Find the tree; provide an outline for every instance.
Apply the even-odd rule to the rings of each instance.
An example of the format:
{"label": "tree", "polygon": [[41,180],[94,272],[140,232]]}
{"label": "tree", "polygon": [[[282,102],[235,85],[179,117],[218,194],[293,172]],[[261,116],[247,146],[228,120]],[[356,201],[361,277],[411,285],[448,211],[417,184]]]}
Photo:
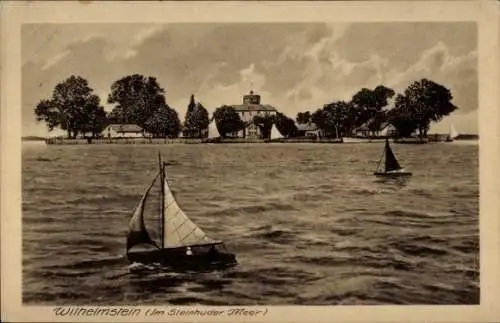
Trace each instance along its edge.
{"label": "tree", "polygon": [[256,115],[258,116],[254,116],[253,120],[252,120],[255,125],[259,128],[262,140],[263,139],[269,139],[271,135],[271,130],[274,123],[274,117],[270,115]]}
{"label": "tree", "polygon": [[324,131],[327,137],[332,137],[336,138],[341,137],[346,134],[347,130],[348,118],[348,113],[352,105],[344,101],[337,101],[326,105],[322,109],[318,109],[312,116],[312,120],[320,129]]}
{"label": "tree", "polygon": [[382,85],[378,85],[375,89],[371,90],[372,89],[363,88],[359,91],[353,96],[352,101],[356,106],[361,107],[369,111],[380,111],[383,107],[388,105],[388,99],[392,98],[395,94],[394,90],[391,89]]}
{"label": "tree", "polygon": [[451,103],[452,97],[451,91],[443,86],[427,79],[414,82],[408,86],[404,93],[397,96],[395,102],[395,107],[387,114],[390,121],[395,127],[399,136],[409,136],[417,129],[420,137],[425,137],[432,121],[440,121],[444,116],[448,115],[458,108]]}
{"label": "tree", "polygon": [[395,91],[383,85],[378,85],[374,90],[363,88],[354,95],[351,101],[353,105],[353,109],[351,111],[350,116],[356,126],[360,126],[371,119],[378,119],[371,123],[372,127],[371,131],[378,131],[375,126],[380,126],[381,120],[385,117],[381,112],[383,107],[387,106],[390,98],[394,97]]}
{"label": "tree", "polygon": [[229,106],[223,105],[215,110],[213,116],[215,120],[217,129],[220,135],[225,139],[228,135],[239,131],[243,129],[245,125],[241,119],[239,115],[234,108]]}
{"label": "tree", "polygon": [[[35,112],[36,118],[38,122],[43,121],[45,122],[49,131],[51,131],[60,125],[67,124],[61,120],[63,119],[62,111],[57,108],[52,100],[47,99],[43,99],[36,105]],[[68,131],[68,137],[70,137],[69,129]],[[66,128],[62,130],[67,130]]]}
{"label": "tree", "polygon": [[134,74],[122,78],[114,82],[111,87],[111,92],[108,97],[108,103],[112,104],[116,102],[117,106],[113,110],[111,114],[115,120],[122,124],[136,124],[143,127],[153,114],[166,105],[165,94],[165,90],[159,86],[155,77],[147,77],[138,74]]}
{"label": "tree", "polygon": [[387,121],[387,116],[385,111],[381,110],[380,111],[376,111],[373,116],[370,123],[368,124],[368,128],[372,133],[374,135],[380,131],[381,129],[382,124]]}
{"label": "tree", "polygon": [[55,128],[59,127],[67,132],[68,138],[75,138],[81,133],[92,132],[93,136],[98,135],[102,130],[105,123],[105,112],[101,106],[99,97],[93,93],[93,89],[89,87],[87,80],[79,76],[72,75],[64,81],[56,85],[53,91],[51,99],[45,99],[40,101],[37,105],[34,111],[36,118],[38,122],[44,121],[47,125],[50,132]]}
{"label": "tree", "polygon": [[103,107],[99,106],[99,101],[98,97],[94,96],[87,105],[83,105],[83,114],[85,117],[80,123],[80,130],[82,134],[91,133],[91,138],[97,138],[99,136],[109,123],[107,117],[107,115]]}
{"label": "tree", "polygon": [[187,111],[185,116],[184,129],[184,136],[189,137],[195,137],[199,138],[202,137],[202,131],[208,128],[209,122],[209,116],[208,112],[200,102],[196,103],[194,99],[194,95],[191,95],[190,102],[188,106]]}
{"label": "tree", "polygon": [[[194,114],[195,118],[194,118],[196,126],[198,133],[198,137],[202,137],[202,134],[203,130],[208,130],[209,125],[210,123],[210,119],[209,114],[207,110],[202,104],[201,102],[198,102]],[[208,135],[208,132],[205,134]]]}
{"label": "tree", "polygon": [[298,130],[296,126],[294,121],[290,118],[279,112],[275,114],[274,119],[274,125],[275,123],[277,129],[283,136],[288,138],[297,136]]}
{"label": "tree", "polygon": [[299,112],[297,115],[296,119],[297,123],[302,124],[307,124],[311,122],[311,113],[308,111],[304,112]]}
{"label": "tree", "polygon": [[411,115],[417,126],[420,136],[426,136],[431,121],[437,122],[457,109],[457,107],[451,102],[453,98],[451,91],[444,86],[424,78],[422,80],[413,82],[405,91],[406,103]]}
{"label": "tree", "polygon": [[324,111],[324,109],[317,109],[316,111],[312,113],[311,118],[312,122],[314,122],[318,128],[324,131],[326,131],[327,125],[326,121],[326,117],[327,117]]}
{"label": "tree", "polygon": [[177,138],[181,130],[181,126],[179,118],[177,112],[166,104],[163,104],[156,109],[149,118],[144,124],[144,130],[152,134],[156,138]]}
{"label": "tree", "polygon": [[194,95],[191,95],[189,104],[188,105],[185,116],[184,123],[184,127],[183,132],[185,137],[191,137],[192,135],[192,128],[191,121],[194,108],[195,110],[196,105],[194,97]]}
{"label": "tree", "polygon": [[408,99],[404,95],[398,94],[395,100],[395,107],[388,112],[388,118],[390,123],[396,128],[396,132],[398,137],[409,137],[417,129],[418,125],[414,119],[409,107]]}

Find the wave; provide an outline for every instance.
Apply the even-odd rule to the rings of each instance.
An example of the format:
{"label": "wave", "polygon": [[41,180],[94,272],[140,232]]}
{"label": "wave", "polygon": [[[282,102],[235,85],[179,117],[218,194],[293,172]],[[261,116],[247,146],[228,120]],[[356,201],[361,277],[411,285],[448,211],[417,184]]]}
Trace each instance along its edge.
{"label": "wave", "polygon": [[61,265],[56,265],[42,266],[43,270],[56,269],[90,269],[101,268],[105,267],[119,264],[123,264],[126,260],[124,255],[118,255],[114,256],[89,260],[78,261]]}
{"label": "wave", "polygon": [[296,256],[289,259],[290,262],[298,262],[306,264],[324,266],[330,267],[335,266],[348,265],[352,264],[356,262],[356,258],[352,257],[340,256],[334,254],[330,256]]}
{"label": "wave", "polygon": [[442,215],[414,211],[402,210],[394,210],[392,211],[388,211],[384,213],[384,215],[393,217],[398,218],[404,217],[409,218],[413,218],[420,219],[424,218],[427,220],[431,218],[438,218]]}
{"label": "wave", "polygon": [[311,282],[322,278],[322,276],[313,271],[311,272],[298,268],[279,266],[266,267],[265,265],[255,269],[245,270],[239,269],[229,273],[226,277],[234,279],[242,279],[256,283],[259,282],[265,284],[282,286],[291,283],[302,283]]}
{"label": "wave", "polygon": [[470,236],[466,237],[462,238],[464,239],[458,241],[454,244],[452,245],[454,249],[467,254],[478,253],[479,251],[479,237],[477,236]]}
{"label": "wave", "polygon": [[420,189],[409,189],[408,191],[409,193],[417,195],[417,196],[428,197],[432,198],[435,194],[436,193],[431,190],[427,189],[422,189],[418,188]]}
{"label": "wave", "polygon": [[248,214],[257,214],[266,212],[271,211],[292,211],[297,209],[291,204],[280,202],[270,202],[268,203],[259,204],[237,207],[228,207],[224,209],[211,212],[205,213],[205,215],[220,215],[218,216],[227,215],[232,215],[241,213]]}
{"label": "wave", "polygon": [[298,232],[293,230],[285,229],[279,229],[269,225],[268,226],[264,226],[253,230],[251,234],[246,237],[250,238],[254,238],[261,239],[269,241],[276,243],[289,243],[295,240]]}
{"label": "wave", "polygon": [[94,195],[82,197],[78,197],[66,200],[65,203],[73,205],[78,204],[78,205],[83,204],[87,204],[91,205],[97,202],[120,203],[126,201],[133,201],[138,200],[138,195],[132,194],[113,194],[99,193]]}
{"label": "wave", "polygon": [[355,235],[361,231],[363,229],[357,228],[344,228],[338,227],[331,230],[329,231],[337,235],[345,237],[346,236],[351,236]]}
{"label": "wave", "polygon": [[35,160],[35,161],[40,162],[51,162],[59,160],[57,159],[59,158],[49,159],[51,158],[37,157]]}
{"label": "wave", "polygon": [[381,190],[379,189],[361,188],[358,188],[356,189],[351,189],[350,191],[355,194],[359,196],[367,196],[379,194],[381,193]]}
{"label": "wave", "polygon": [[175,297],[170,299],[169,298],[168,302],[173,305],[194,305],[192,306],[201,305],[217,306],[224,305],[229,305],[225,302],[219,302],[214,300],[210,298],[192,297]]}
{"label": "wave", "polygon": [[316,192],[300,192],[292,195],[292,200],[304,202],[315,201],[323,201],[328,195]]}
{"label": "wave", "polygon": [[449,251],[443,248],[438,247],[425,244],[417,243],[413,241],[396,241],[398,242],[393,242],[389,244],[389,246],[404,253],[409,255],[422,257],[429,256],[441,256],[449,254]]}

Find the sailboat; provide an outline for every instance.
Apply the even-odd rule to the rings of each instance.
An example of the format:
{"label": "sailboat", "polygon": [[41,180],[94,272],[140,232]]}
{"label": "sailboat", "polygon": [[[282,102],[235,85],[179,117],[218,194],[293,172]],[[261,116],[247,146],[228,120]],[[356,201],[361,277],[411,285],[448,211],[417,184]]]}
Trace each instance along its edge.
{"label": "sailboat", "polygon": [[446,140],[448,142],[452,142],[458,135],[458,134],[453,125],[454,124],[450,125],[450,128],[449,133]]}
{"label": "sailboat", "polygon": [[279,131],[276,127],[275,124],[273,124],[271,129],[270,138],[271,140],[276,139],[282,138],[283,137]]}
{"label": "sailboat", "polygon": [[213,120],[209,123],[208,132],[208,138],[211,139],[220,137],[220,135],[217,128],[215,120]]}
{"label": "sailboat", "polygon": [[[374,175],[378,176],[393,177],[406,176],[410,176],[413,174],[404,170],[400,165],[390,147],[388,138],[386,138],[384,150],[382,158],[380,159],[378,167]],[[383,164],[382,162],[385,158],[385,162]]]}
{"label": "sailboat", "polygon": [[[159,171],[150,185],[146,190],[134,211],[129,223],[126,250],[129,262],[145,264],[158,263],[164,266],[184,270],[201,270],[215,268],[227,268],[237,265],[236,256],[227,251],[222,241],[217,241],[210,238],[193,222],[189,218],[176,202],[168,183],[166,176],[166,163],[163,163],[159,154]],[[145,226],[144,215],[144,210],[151,190],[156,183],[160,184],[161,197],[160,202],[159,242],[154,241]]]}

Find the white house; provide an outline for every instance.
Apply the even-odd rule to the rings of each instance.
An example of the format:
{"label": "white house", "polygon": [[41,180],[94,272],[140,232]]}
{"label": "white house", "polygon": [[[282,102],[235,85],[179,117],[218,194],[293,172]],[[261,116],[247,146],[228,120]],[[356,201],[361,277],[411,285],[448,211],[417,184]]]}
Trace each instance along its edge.
{"label": "white house", "polygon": [[142,128],[135,124],[111,124],[104,129],[103,133],[104,137],[109,138],[141,138],[145,136],[145,132]]}
{"label": "white house", "polygon": [[320,129],[319,129],[315,123],[311,122],[310,123],[304,124],[296,124],[296,125],[298,132],[298,136],[301,137],[320,137],[323,135]]}
{"label": "white house", "polygon": [[390,123],[386,122],[382,124],[379,132],[377,133],[381,136],[386,137],[392,137],[396,135],[397,131],[395,127]]}
{"label": "white house", "polygon": [[247,124],[246,128],[238,133],[238,137],[249,138],[255,139],[260,137],[260,131],[259,127],[255,125],[252,121],[255,116],[275,115],[278,110],[270,105],[260,103],[261,95],[256,94],[252,91],[248,94],[243,96],[243,104],[237,105],[231,105],[240,116],[241,120]]}

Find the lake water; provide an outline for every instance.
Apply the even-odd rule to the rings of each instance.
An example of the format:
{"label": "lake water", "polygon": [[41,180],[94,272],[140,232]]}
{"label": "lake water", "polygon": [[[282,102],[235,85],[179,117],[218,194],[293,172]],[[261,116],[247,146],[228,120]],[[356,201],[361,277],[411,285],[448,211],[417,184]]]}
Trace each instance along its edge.
{"label": "lake water", "polygon": [[[478,144],[441,143],[422,145],[391,145],[400,163],[413,173],[413,177],[405,181],[380,181],[372,175],[382,153],[383,143],[360,144],[246,144],[206,145],[108,145],[50,146],[23,143],[23,302],[33,304],[178,304],[237,305],[432,304],[479,304],[479,219]],[[225,240],[228,249],[236,254],[239,265],[227,271],[198,274],[177,274],[156,270],[140,274],[132,273],[125,257],[125,236],[130,215],[157,170],[158,150],[172,165],[168,167],[169,182],[181,207],[211,238]]]}

